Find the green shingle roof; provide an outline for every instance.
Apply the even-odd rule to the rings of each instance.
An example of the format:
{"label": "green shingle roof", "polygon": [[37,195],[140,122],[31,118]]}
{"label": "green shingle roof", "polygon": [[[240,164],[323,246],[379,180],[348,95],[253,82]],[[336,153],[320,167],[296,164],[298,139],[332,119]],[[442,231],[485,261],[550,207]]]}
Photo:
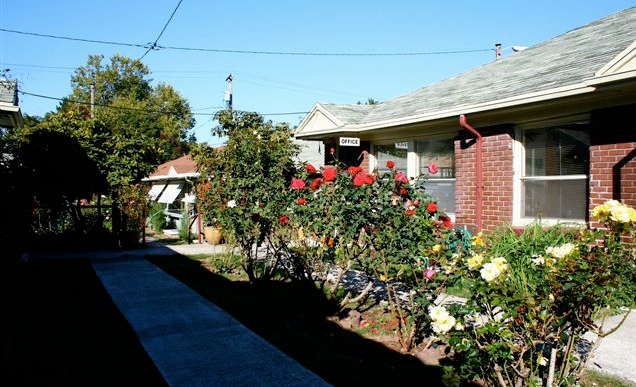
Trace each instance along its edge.
{"label": "green shingle roof", "polygon": [[451,108],[458,108],[493,102],[531,93],[545,91],[561,87],[575,85],[594,77],[595,73],[633,43],[636,39],[636,6],[596,21],[524,50],[406,94],[375,105],[319,104],[324,108],[346,124],[370,124],[383,121],[431,113]]}

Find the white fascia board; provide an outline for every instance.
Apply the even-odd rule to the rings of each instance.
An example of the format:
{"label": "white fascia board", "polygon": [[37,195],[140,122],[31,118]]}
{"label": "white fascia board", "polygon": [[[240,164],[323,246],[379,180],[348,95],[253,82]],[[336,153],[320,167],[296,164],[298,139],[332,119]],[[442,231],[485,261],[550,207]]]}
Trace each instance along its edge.
{"label": "white fascia board", "polygon": [[15,127],[22,126],[23,122],[23,117],[21,111],[20,106],[16,105],[10,103],[0,102],[0,111],[7,112],[10,114],[11,120]]}
{"label": "white fascia board", "polygon": [[620,81],[629,80],[636,80],[636,70],[631,70],[623,72],[597,76],[585,82],[591,86],[595,86],[607,84]]}
{"label": "white fascia board", "polygon": [[[325,116],[328,120],[332,121],[337,128],[346,126],[339,118],[335,116],[323,107],[320,103],[316,103],[305,117],[298,126],[298,127],[294,133],[294,137],[302,138],[303,132],[306,127],[317,114],[321,114]],[[321,134],[322,131],[312,131],[311,133],[307,133],[307,135]],[[335,130],[331,128],[327,132]]]}
{"label": "white fascia board", "polygon": [[455,107],[450,109],[440,110],[418,115],[414,115],[391,120],[379,121],[368,124],[358,124],[346,126],[341,129],[348,132],[356,132],[383,129],[388,127],[406,125],[441,119],[445,119],[463,114],[475,113],[506,108],[510,108],[538,102],[590,93],[596,90],[595,87],[582,83],[543,91],[521,95],[504,99],[487,102],[479,104]]}
{"label": "white fascia board", "polygon": [[165,181],[182,179],[189,178],[198,178],[201,174],[197,172],[192,172],[190,173],[186,173],[171,175],[163,175],[144,178],[143,177],[142,181],[147,182],[149,182],[165,180]]}
{"label": "white fascia board", "polygon": [[636,58],[636,40],[633,43],[615,57],[609,62],[596,72],[595,78],[614,74],[618,71],[619,72],[623,68],[633,62]]}

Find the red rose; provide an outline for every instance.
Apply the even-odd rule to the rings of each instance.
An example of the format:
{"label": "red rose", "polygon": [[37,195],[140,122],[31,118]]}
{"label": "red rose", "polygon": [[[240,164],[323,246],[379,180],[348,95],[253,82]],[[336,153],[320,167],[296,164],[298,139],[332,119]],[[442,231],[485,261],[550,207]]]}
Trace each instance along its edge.
{"label": "red rose", "polygon": [[395,165],[394,161],[390,160],[389,159],[386,163],[387,168],[392,169],[393,169]]}
{"label": "red rose", "polygon": [[292,178],[291,188],[293,189],[300,190],[304,189],[306,185],[305,184],[304,180],[296,178],[294,178],[293,180]]}
{"label": "red rose", "polygon": [[415,209],[413,208],[407,208],[405,212],[405,216],[407,216],[407,217],[415,214]]}
{"label": "red rose", "polygon": [[322,183],[322,179],[321,178],[317,178],[313,180],[310,186],[311,191],[312,190],[316,190],[320,187]]}
{"label": "red rose", "polygon": [[438,208],[437,203],[433,202],[430,202],[427,206],[427,210],[429,213],[433,213],[437,212]]}
{"label": "red rose", "polygon": [[432,163],[427,167],[429,174],[436,174],[438,171],[438,166],[434,163]]}
{"label": "red rose", "polygon": [[309,174],[314,174],[316,173],[316,169],[313,165],[309,164],[308,163],[305,167],[306,172]]}
{"label": "red rose", "polygon": [[278,221],[281,224],[288,224],[289,220],[289,216],[286,214],[279,216]]}
{"label": "red rose", "polygon": [[333,167],[327,166],[323,171],[323,177],[326,182],[334,181],[336,177],[337,172],[335,168]]}
{"label": "red rose", "polygon": [[450,217],[444,215],[439,217],[439,220],[442,221],[442,224],[444,228],[451,229],[452,227],[452,223]]}
{"label": "red rose", "polygon": [[358,166],[350,166],[348,169],[350,176],[354,177],[358,174],[362,172],[362,168]]}
{"label": "red rose", "polygon": [[399,192],[400,195],[403,196],[407,196],[408,194],[408,190],[404,187],[400,187]]}
{"label": "red rose", "polygon": [[360,173],[356,174],[353,180],[353,182],[354,186],[359,187],[364,185],[366,181],[366,177],[364,173]]}
{"label": "red rose", "polygon": [[372,185],[375,180],[375,175],[371,174],[367,174],[365,178],[365,184],[370,185]]}
{"label": "red rose", "polygon": [[306,202],[306,200],[302,197],[300,197],[297,199],[297,203],[300,205],[304,205]]}

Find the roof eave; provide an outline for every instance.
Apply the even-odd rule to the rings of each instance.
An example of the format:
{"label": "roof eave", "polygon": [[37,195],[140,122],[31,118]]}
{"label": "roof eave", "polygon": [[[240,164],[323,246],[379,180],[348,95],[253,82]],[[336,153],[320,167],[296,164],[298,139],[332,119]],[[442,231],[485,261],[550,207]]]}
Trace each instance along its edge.
{"label": "roof eave", "polygon": [[141,179],[145,182],[165,181],[182,179],[191,178],[198,178],[201,174],[197,172],[191,172],[189,173],[184,173],[172,175],[165,175],[153,176]]}
{"label": "roof eave", "polygon": [[456,117],[462,114],[471,114],[494,110],[507,109],[512,109],[534,103],[539,103],[566,97],[570,97],[594,92],[596,88],[586,83],[581,83],[573,85],[536,92],[508,98],[471,105],[459,106],[448,109],[440,110],[393,119],[379,121],[368,123],[344,125],[336,130],[332,129],[313,132],[304,137],[301,135],[296,138],[315,138],[321,136],[332,135],[336,133],[355,133],[372,131],[401,126],[406,126],[424,122],[440,120]]}

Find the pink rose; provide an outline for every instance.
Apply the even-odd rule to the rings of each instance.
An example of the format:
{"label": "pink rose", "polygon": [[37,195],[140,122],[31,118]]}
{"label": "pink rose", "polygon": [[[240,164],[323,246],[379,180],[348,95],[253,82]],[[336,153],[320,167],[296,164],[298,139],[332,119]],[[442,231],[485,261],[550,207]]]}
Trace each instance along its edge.
{"label": "pink rose", "polygon": [[424,273],[424,277],[428,280],[429,280],[434,276],[435,272],[435,270],[428,266]]}
{"label": "pink rose", "polygon": [[438,173],[438,167],[435,163],[431,163],[427,168],[429,173],[433,175]]}
{"label": "pink rose", "polygon": [[395,177],[395,180],[402,183],[408,183],[408,179],[404,174],[403,172],[398,172]]}
{"label": "pink rose", "polygon": [[305,188],[305,184],[304,180],[296,178],[295,178],[293,179],[292,180],[291,187],[292,189],[301,190]]}

